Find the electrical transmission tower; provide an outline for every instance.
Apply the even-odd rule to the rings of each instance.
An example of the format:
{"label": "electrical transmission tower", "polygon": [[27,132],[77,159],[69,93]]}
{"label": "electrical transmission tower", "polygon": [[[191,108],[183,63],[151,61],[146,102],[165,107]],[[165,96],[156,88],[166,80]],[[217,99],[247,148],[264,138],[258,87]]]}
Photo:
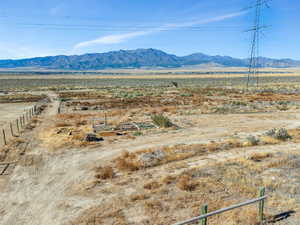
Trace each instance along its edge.
{"label": "electrical transmission tower", "polygon": [[255,15],[254,24],[252,28],[249,31],[253,33],[251,43],[250,53],[249,64],[247,82],[247,89],[248,89],[250,82],[251,78],[252,78],[257,81],[256,82],[257,87],[259,83],[259,76],[258,71],[260,66],[261,67],[262,66],[259,61],[259,52],[260,42],[261,30],[267,27],[262,25],[262,11],[265,6],[269,7],[267,4],[268,0],[256,0],[256,2],[254,6],[249,8],[254,8],[255,10]]}

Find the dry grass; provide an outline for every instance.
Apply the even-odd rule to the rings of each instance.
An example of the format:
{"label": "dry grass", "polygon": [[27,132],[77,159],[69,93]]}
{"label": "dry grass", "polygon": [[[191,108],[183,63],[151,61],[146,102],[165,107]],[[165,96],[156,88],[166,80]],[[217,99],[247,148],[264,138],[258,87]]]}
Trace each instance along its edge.
{"label": "dry grass", "polygon": [[157,115],[153,115],[151,118],[153,123],[159,127],[164,128],[172,127],[173,125],[169,118],[161,114],[155,114]]}
{"label": "dry grass", "polygon": [[273,154],[271,153],[266,153],[268,152],[262,153],[256,152],[258,153],[254,153],[250,155],[249,159],[254,161],[259,162],[267,158],[269,158],[273,156]]}
{"label": "dry grass", "polygon": [[169,175],[166,176],[162,179],[162,183],[166,185],[167,185],[171,184],[175,181],[176,177]]}
{"label": "dry grass", "polygon": [[150,196],[144,193],[140,193],[138,194],[134,194],[130,196],[130,200],[134,202],[134,201],[138,201],[145,200],[150,198]]}
{"label": "dry grass", "polygon": [[273,145],[281,143],[281,141],[275,138],[268,136],[262,136],[261,139],[262,143],[270,145]]}
{"label": "dry grass", "polygon": [[194,191],[196,188],[198,184],[199,183],[194,180],[193,180],[192,176],[187,174],[184,174],[180,176],[177,181],[176,186],[180,189],[184,191]]}
{"label": "dry grass", "polygon": [[157,189],[162,186],[161,185],[159,182],[155,181],[151,181],[149,182],[144,185],[144,189],[152,190]]}
{"label": "dry grass", "polygon": [[162,210],[163,208],[161,201],[157,200],[149,200],[145,202],[145,208],[148,210],[156,210],[156,211],[158,210]]}
{"label": "dry grass", "polygon": [[8,95],[0,96],[0,103],[13,103],[30,102],[37,102],[46,98],[48,96],[43,95],[39,95],[27,94],[23,93],[21,94],[12,94]]}
{"label": "dry grass", "polygon": [[113,161],[115,161],[115,165],[119,170],[126,171],[134,171],[138,170],[141,166],[136,160],[136,154],[134,154],[130,153],[126,151],[122,153],[121,156],[120,156]]}
{"label": "dry grass", "polygon": [[152,153],[156,153],[157,149],[147,149],[134,152],[135,153],[124,152],[118,157],[114,161],[115,166],[120,170],[127,171],[135,171],[147,167],[153,167],[157,166],[176,161],[181,161],[193,157],[208,154],[209,152],[213,152],[218,151],[241,147],[243,145],[239,141],[234,139],[230,139],[230,140],[218,143],[213,142],[206,144],[200,144],[184,145],[184,144],[173,146],[165,146],[160,149],[164,154],[164,157],[160,160],[153,160],[150,165],[144,163],[140,158],[141,155],[146,154]]}
{"label": "dry grass", "polygon": [[110,166],[106,166],[104,167],[100,167],[96,168],[96,173],[95,177],[98,179],[103,179],[103,180],[107,179],[111,179],[115,177],[115,174],[113,168]]}
{"label": "dry grass", "polygon": [[68,122],[57,122],[55,125],[55,127],[68,127],[72,126],[72,124]]}
{"label": "dry grass", "polygon": [[[118,209],[116,214],[116,208],[113,207],[104,213],[98,213],[98,219],[101,218],[100,224],[119,224],[120,215],[123,215],[121,224],[140,224],[144,225],[149,224],[170,224],[199,215],[202,205],[209,204],[209,211],[220,209],[258,196],[258,187],[264,184],[268,189],[268,193],[272,196],[276,193],[270,190],[276,190],[280,188],[280,184],[275,184],[269,185],[268,181],[260,179],[262,172],[268,167],[269,161],[263,161],[260,163],[250,160],[231,160],[224,163],[215,164],[202,168],[195,168],[187,170],[177,175],[170,175],[166,176],[159,174],[160,168],[150,168],[129,174],[128,178],[122,177],[123,185],[113,191],[114,195],[119,191],[123,198]],[[212,217],[209,220],[209,224],[216,225],[224,224],[229,225],[252,225],[257,224],[257,206],[253,205]],[[88,210],[81,215],[81,219],[85,213],[83,224],[93,224],[90,219],[95,217],[95,213],[88,216]],[[116,204],[116,199],[106,195],[110,204]],[[129,152],[123,153],[126,158],[133,157]],[[252,170],[255,165],[263,170]],[[125,190],[134,190],[134,194],[130,191],[127,196]],[[151,180],[147,183],[144,183],[150,176]],[[278,208],[278,201],[271,204],[275,204]],[[111,185],[106,187],[111,190]],[[108,219],[107,215],[113,216]],[[144,190],[139,188],[144,186]]]}

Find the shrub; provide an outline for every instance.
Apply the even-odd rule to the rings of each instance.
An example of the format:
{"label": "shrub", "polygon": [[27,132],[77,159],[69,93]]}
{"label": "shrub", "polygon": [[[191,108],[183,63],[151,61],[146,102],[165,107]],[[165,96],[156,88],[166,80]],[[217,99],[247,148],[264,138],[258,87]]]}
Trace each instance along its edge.
{"label": "shrub", "polygon": [[104,167],[98,167],[96,170],[97,173],[95,177],[99,179],[112,179],[115,175],[115,174],[112,167],[110,166],[106,166]]}
{"label": "shrub", "polygon": [[139,136],[143,135],[143,133],[139,131],[137,131],[133,133],[133,136]]}
{"label": "shrub", "polygon": [[57,127],[67,127],[72,126],[72,124],[67,122],[58,122],[54,125]]}
{"label": "shrub", "polygon": [[252,153],[254,154],[250,155],[249,159],[255,161],[255,162],[259,162],[266,158],[272,157],[274,155],[270,153]]}
{"label": "shrub", "polygon": [[136,201],[141,200],[149,199],[149,196],[143,193],[141,194],[135,194],[130,196],[130,200],[132,201]]}
{"label": "shrub", "polygon": [[156,114],[151,117],[153,123],[158,126],[160,127],[167,128],[172,126],[173,125],[169,118],[168,118],[161,114]]}
{"label": "shrub", "polygon": [[137,162],[136,160],[136,156],[133,154],[128,153],[130,152],[124,151],[121,156],[116,159],[115,164],[116,162],[116,166],[119,170],[128,171],[134,171],[139,170],[140,166]]}
{"label": "shrub", "polygon": [[156,181],[152,181],[150,182],[145,184],[144,187],[146,189],[151,190],[159,188],[161,185],[162,184],[160,184]]}
{"label": "shrub", "polygon": [[280,128],[278,129],[274,128],[270,130],[265,133],[266,135],[274,138],[280,140],[284,141],[291,138],[291,137],[288,132],[285,128]]}
{"label": "shrub", "polygon": [[251,136],[246,137],[247,142],[252,146],[258,145],[260,140],[258,140],[260,139],[254,136],[250,135]]}
{"label": "shrub", "polygon": [[172,183],[173,182],[175,178],[172,176],[168,175],[162,179],[162,182],[167,185]]}
{"label": "shrub", "polygon": [[185,174],[181,176],[180,176],[176,184],[178,188],[184,191],[191,191],[195,190],[196,186],[197,188],[198,183],[192,180],[192,176]]}

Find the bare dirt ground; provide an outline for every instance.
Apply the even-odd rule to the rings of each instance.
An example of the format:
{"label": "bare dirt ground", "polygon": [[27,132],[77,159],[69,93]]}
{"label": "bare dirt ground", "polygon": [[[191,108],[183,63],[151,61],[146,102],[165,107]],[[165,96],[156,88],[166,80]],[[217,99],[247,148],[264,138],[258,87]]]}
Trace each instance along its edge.
{"label": "bare dirt ground", "polygon": [[33,107],[34,103],[0,103],[0,127],[1,131],[0,146],[3,146],[4,142],[2,135],[2,130],[5,130],[6,134],[6,137],[9,141],[12,137],[10,127],[10,123],[12,123],[13,129],[15,133],[17,133],[17,129],[16,120],[20,118],[20,116],[23,116],[29,109]]}
{"label": "bare dirt ground", "polygon": [[34,104],[35,103],[1,103],[0,106],[0,128],[10,122],[8,121],[13,121],[23,114],[27,109],[31,108]]}
{"label": "bare dirt ground", "polygon": [[[156,129],[140,136],[109,137],[99,144],[78,146],[70,145],[66,139],[60,139],[56,131],[62,132],[57,123],[68,122],[67,115],[57,116],[59,104],[56,93],[47,93],[52,101],[39,119],[40,123],[35,129],[25,131],[21,137],[24,141],[29,143],[25,153],[19,154],[17,166],[4,176],[0,176],[0,225],[45,225],[152,224],[170,224],[199,214],[201,205],[208,203],[212,210],[254,197],[259,186],[267,186],[270,196],[267,206],[267,211],[270,216],[290,210],[295,210],[294,214],[285,220],[275,223],[283,225],[299,225],[300,196],[299,189],[299,153],[300,143],[296,140],[253,146],[238,146],[209,150],[183,158],[174,159],[165,163],[129,171],[123,171],[116,166],[117,158],[126,150],[128,154],[151,149],[161,149],[167,146],[173,148],[180,153],[182,146],[190,146],[223,142],[233,138],[243,140],[250,135],[261,135],[269,129],[281,127],[291,130],[297,130],[300,126],[300,117],[298,109],[268,113],[214,114],[181,115],[169,114],[170,119],[181,129]],[[248,209],[212,219],[210,223],[220,225],[253,224],[254,208]],[[115,175],[95,181],[97,169],[106,166],[113,167]],[[184,178],[197,180],[197,182],[189,181],[184,185]],[[128,109],[122,109],[121,114],[127,113]],[[66,123],[63,130],[69,127]],[[84,115],[81,111],[76,114]],[[258,157],[257,153],[264,155]],[[60,148],[52,148],[56,145]]]}

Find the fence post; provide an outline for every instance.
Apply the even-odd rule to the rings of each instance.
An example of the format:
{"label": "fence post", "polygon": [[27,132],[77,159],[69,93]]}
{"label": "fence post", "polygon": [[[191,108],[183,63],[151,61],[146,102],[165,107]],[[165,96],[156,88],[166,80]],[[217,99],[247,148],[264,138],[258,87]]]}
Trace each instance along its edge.
{"label": "fence post", "polygon": [[23,130],[24,124],[23,123],[23,119],[21,115],[20,118],[21,127]]}
{"label": "fence post", "polygon": [[23,124],[25,127],[26,122],[24,114],[23,114],[22,118],[23,116]]}
{"label": "fence post", "polygon": [[10,123],[10,126],[11,136],[14,137],[13,126],[12,128],[12,123]]}
{"label": "fence post", "polygon": [[17,119],[16,118],[16,122],[18,133],[20,134],[19,120]]}
{"label": "fence post", "polygon": [[8,145],[7,144],[6,138],[5,131],[3,128],[2,131],[3,135],[4,145]]}
{"label": "fence post", "polygon": [[[261,200],[259,203],[259,221],[262,222],[263,222],[264,218],[264,201],[266,200]],[[260,197],[263,197],[265,194],[265,189],[266,188],[262,187],[259,192]]]}
{"label": "fence post", "polygon": [[[203,215],[208,213],[208,205],[204,205],[203,207],[202,205],[201,214]],[[207,225],[207,218],[203,218],[200,222],[200,224],[198,225]]]}

